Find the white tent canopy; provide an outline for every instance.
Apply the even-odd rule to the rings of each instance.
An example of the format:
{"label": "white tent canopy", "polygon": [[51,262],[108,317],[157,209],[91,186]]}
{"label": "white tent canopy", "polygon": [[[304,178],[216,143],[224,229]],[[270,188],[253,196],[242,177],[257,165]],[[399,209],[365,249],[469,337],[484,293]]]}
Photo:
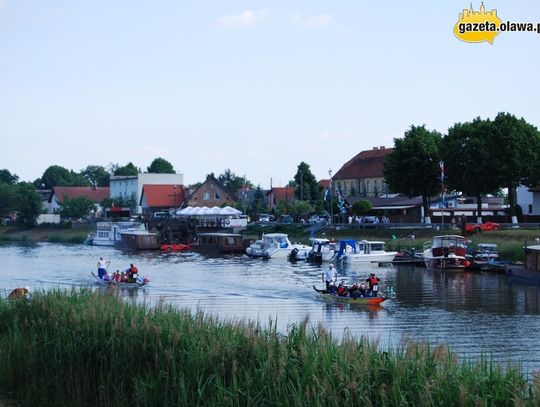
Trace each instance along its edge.
{"label": "white tent canopy", "polygon": [[221,216],[229,216],[240,215],[242,212],[229,206],[221,208],[215,206],[211,208],[205,207],[187,207],[180,210],[176,212],[177,215],[184,216],[202,216],[206,215]]}

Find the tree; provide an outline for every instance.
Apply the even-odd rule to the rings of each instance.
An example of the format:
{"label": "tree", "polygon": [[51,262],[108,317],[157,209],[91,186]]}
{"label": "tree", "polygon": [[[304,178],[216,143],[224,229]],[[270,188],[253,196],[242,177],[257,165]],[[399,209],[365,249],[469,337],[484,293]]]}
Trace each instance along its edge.
{"label": "tree", "polygon": [[35,187],[41,189],[51,189],[56,186],[88,186],[90,184],[83,176],[61,166],[54,165],[48,167],[43,174],[41,178],[37,179],[34,183]]}
{"label": "tree", "polygon": [[409,130],[405,132],[404,137],[394,139],[395,145],[394,151],[386,156],[384,162],[384,177],[391,191],[403,194],[409,197],[422,196],[423,206],[425,217],[429,212],[430,200],[440,189],[439,163],[440,159],[439,147],[442,136],[439,132],[427,130],[424,126],[416,126],[412,125]]}
{"label": "tree", "polygon": [[132,162],[130,162],[124,166],[120,166],[117,164],[112,164],[111,167],[111,171],[114,176],[137,176],[139,173],[139,171]]}
{"label": "tree", "polygon": [[298,166],[296,175],[294,177],[295,185],[295,195],[298,200],[302,200],[307,201],[313,205],[320,204],[321,196],[321,189],[315,177],[312,173],[308,164],[302,161]]}
{"label": "tree", "polygon": [[158,173],[175,174],[175,170],[170,162],[162,158],[155,158],[147,169],[148,173]]}
{"label": "tree", "polygon": [[81,196],[72,198],[66,197],[61,205],[60,213],[62,217],[68,219],[72,219],[85,218],[89,214],[91,210],[95,208],[95,202],[85,196]]}
{"label": "tree", "polygon": [[255,189],[254,199],[251,205],[251,210],[253,214],[257,214],[264,213],[267,211],[267,207],[264,200],[264,194],[260,186],[257,186],[256,191]]}
{"label": "tree", "polygon": [[88,181],[92,185],[100,187],[108,187],[110,184],[110,174],[103,166],[95,165],[88,165],[86,168],[80,171],[80,175]]}
{"label": "tree", "polygon": [[499,189],[499,182],[495,176],[497,163],[492,160],[493,151],[500,148],[493,124],[489,119],[485,120],[477,118],[470,123],[457,123],[448,130],[448,135],[443,138],[441,144],[441,153],[444,164],[445,183],[450,189],[462,192],[470,196],[476,197],[478,216],[481,216],[482,206],[482,196],[487,194],[494,193]]}
{"label": "tree", "polygon": [[225,169],[223,173],[219,175],[217,179],[220,183],[231,191],[235,193],[243,187],[246,186],[249,188],[253,188],[253,184],[244,177],[237,176],[236,174],[229,169]]}
{"label": "tree", "polygon": [[11,174],[9,170],[5,169],[1,169],[3,170],[0,170],[0,183],[4,183],[9,185],[13,185],[17,183],[19,178],[16,174]]}
{"label": "tree", "polygon": [[15,203],[15,186],[6,183],[0,182],[0,218],[5,218],[14,211]]}
{"label": "tree", "polygon": [[24,182],[15,185],[15,207],[17,211],[17,223],[20,227],[29,228],[35,226],[37,218],[43,212],[41,198],[34,185]]}
{"label": "tree", "polygon": [[496,173],[492,175],[497,177],[501,186],[508,188],[508,201],[510,208],[510,215],[516,216],[516,188],[521,184],[527,186],[533,186],[540,180],[540,133],[536,127],[526,122],[523,118],[517,119],[514,115],[507,113],[499,113],[493,121],[495,129],[497,143],[490,160],[496,168]]}
{"label": "tree", "polygon": [[372,207],[371,203],[367,200],[359,200],[352,205],[352,211],[355,215],[359,215],[361,216],[367,214],[372,208]]}
{"label": "tree", "polygon": [[295,200],[289,205],[289,210],[292,215],[296,217],[300,217],[304,219],[307,219],[309,215],[313,212],[314,208],[313,207],[309,202],[305,201]]}
{"label": "tree", "polygon": [[136,196],[133,192],[129,198],[124,198],[123,196],[119,196],[112,198],[108,197],[104,199],[100,204],[103,208],[109,208],[113,206],[117,207],[121,207],[130,208],[133,212],[136,208],[137,204]]}

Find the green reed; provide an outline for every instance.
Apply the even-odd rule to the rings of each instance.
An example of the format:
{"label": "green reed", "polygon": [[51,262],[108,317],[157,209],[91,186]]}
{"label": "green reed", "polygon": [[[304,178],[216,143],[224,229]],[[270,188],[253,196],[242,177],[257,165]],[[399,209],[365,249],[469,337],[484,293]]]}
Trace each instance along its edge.
{"label": "green reed", "polygon": [[85,288],[84,290],[37,292],[29,299],[0,302],[0,392],[30,405],[81,406],[364,406],[404,405],[534,405],[537,383],[528,384],[517,366],[499,366],[486,357],[476,362],[459,360],[445,347],[409,342],[383,352],[376,342],[348,338],[338,341],[320,326],[312,329],[307,320],[291,326],[286,334],[279,333],[273,320],[264,328],[257,322],[221,321],[200,311],[178,310],[166,305],[153,307],[124,302],[112,292],[106,295]]}

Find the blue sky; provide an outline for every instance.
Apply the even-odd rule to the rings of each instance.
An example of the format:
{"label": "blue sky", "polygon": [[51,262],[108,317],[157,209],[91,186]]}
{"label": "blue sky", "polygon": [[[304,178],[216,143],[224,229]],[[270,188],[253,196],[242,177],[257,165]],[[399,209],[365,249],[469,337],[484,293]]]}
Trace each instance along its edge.
{"label": "blue sky", "polygon": [[[174,1],[0,0],[0,166],[29,181],[39,177],[49,165],[59,165],[78,171],[89,165],[125,164],[130,161],[144,170],[156,156],[168,159],[187,184],[202,181],[209,172],[218,174],[227,168],[263,187],[285,185],[294,175],[301,160],[307,162],[317,178],[328,178],[328,170],[335,172],[358,152],[377,146],[389,146],[413,124],[444,132],[455,123],[481,116],[493,118],[500,110],[513,113],[540,128],[540,35],[532,33],[500,33],[493,45],[464,43],[451,32],[460,12],[471,3],[452,0],[367,2],[363,1],[224,1],[198,0]],[[492,1],[485,1],[486,10],[496,9],[501,20],[540,22],[540,3],[536,1]]]}

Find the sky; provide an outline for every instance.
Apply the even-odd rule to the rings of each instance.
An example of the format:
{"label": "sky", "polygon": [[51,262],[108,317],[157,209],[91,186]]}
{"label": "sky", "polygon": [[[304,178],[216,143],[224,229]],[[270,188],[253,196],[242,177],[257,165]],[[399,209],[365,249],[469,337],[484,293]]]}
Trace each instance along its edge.
{"label": "sky", "polygon": [[[256,0],[158,0],[154,1],[120,0],[0,0],[0,165],[24,181],[35,181],[52,164],[78,172],[89,165],[134,164],[144,171],[157,156],[169,161],[187,185],[205,180],[206,173],[221,174],[226,168],[262,187],[283,186],[293,178],[300,162],[306,162],[317,179],[324,179],[361,151],[382,146],[390,147],[413,124],[445,133],[454,123],[469,121],[477,117],[494,118],[498,112],[509,112],[540,128],[540,33],[501,32],[492,43],[467,43],[455,37],[452,30],[463,8],[479,9],[479,1],[435,0],[388,1]],[[484,1],[487,10],[495,9],[503,21],[540,23],[540,1]]]}

